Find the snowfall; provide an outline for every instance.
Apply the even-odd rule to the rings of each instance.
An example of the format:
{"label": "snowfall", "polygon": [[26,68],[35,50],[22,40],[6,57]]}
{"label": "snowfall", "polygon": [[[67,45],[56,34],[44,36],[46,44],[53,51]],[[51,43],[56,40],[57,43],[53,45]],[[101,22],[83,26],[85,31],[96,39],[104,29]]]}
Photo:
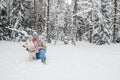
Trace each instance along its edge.
{"label": "snowfall", "polygon": [[46,64],[44,64],[39,60],[33,61],[29,61],[28,53],[27,52],[22,46],[24,43],[20,42],[16,42],[0,41],[0,80],[120,80],[120,44],[115,44],[98,46],[98,45],[91,44],[87,42],[77,42],[77,45],[75,46],[71,44],[64,45],[62,42],[57,43],[56,45],[52,44],[47,44],[47,50],[46,54],[47,58]]}

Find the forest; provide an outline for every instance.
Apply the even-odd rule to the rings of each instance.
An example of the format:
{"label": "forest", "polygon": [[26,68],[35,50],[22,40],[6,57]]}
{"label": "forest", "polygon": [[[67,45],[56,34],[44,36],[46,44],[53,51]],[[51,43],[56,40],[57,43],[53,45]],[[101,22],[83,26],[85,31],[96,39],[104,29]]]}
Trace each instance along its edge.
{"label": "forest", "polygon": [[55,45],[58,41],[62,41],[65,44],[71,44],[76,45],[76,41],[87,41],[94,44],[99,45],[115,43],[120,43],[120,0],[65,0],[17,0],[0,0],[0,40],[13,41],[17,42],[24,41],[25,41],[27,36],[32,34],[35,31],[39,33],[41,35],[45,36],[48,43],[55,42]]}

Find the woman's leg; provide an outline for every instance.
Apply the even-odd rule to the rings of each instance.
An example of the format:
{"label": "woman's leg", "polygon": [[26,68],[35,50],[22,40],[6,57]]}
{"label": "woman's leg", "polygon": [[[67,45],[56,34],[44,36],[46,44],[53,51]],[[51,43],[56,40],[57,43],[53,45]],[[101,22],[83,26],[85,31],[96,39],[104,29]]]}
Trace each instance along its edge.
{"label": "woman's leg", "polygon": [[36,59],[40,59],[40,52],[38,53],[36,53]]}
{"label": "woman's leg", "polygon": [[46,54],[45,56],[46,50],[42,49],[40,51],[40,55],[41,59],[43,62],[46,61]]}

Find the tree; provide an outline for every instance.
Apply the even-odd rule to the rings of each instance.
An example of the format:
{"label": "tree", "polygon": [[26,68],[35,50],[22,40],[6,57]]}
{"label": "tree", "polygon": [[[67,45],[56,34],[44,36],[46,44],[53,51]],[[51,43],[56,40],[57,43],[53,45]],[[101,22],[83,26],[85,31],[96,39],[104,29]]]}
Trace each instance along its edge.
{"label": "tree", "polygon": [[47,32],[46,30],[47,34],[46,32],[47,36],[46,35],[47,38],[47,42],[51,42],[49,34],[49,16],[50,10],[49,12],[50,8],[50,0],[48,0],[47,13]]}
{"label": "tree", "polygon": [[117,31],[116,36],[117,37],[116,40],[117,43],[120,43],[120,2],[118,0],[117,2],[118,6],[117,7],[117,17],[116,21],[117,25],[116,23],[117,28],[116,31]]}
{"label": "tree", "polygon": [[72,37],[72,42],[75,46],[76,44],[75,43],[76,39],[77,27],[77,22],[76,24],[77,16],[77,6],[78,8],[77,4],[78,0],[74,0],[74,4],[73,15],[73,21],[72,32],[73,36],[72,34],[73,39]]}
{"label": "tree", "polygon": [[44,0],[44,30],[43,34],[46,36],[47,36],[47,2],[48,1]]}
{"label": "tree", "polygon": [[113,43],[116,43],[116,32],[117,34],[116,30],[116,26],[117,22],[116,24],[117,11],[117,0],[114,0],[114,23],[112,24],[114,24],[113,37]]}
{"label": "tree", "polygon": [[7,5],[6,0],[1,0],[0,3],[0,40],[10,40],[10,30],[8,28],[9,23],[8,25],[8,19],[7,14],[8,16],[7,11]]}
{"label": "tree", "polygon": [[25,8],[24,12],[24,16],[23,27],[24,27],[26,32],[30,35],[31,35],[35,28],[34,25],[34,20],[35,22],[34,17],[34,8],[33,1],[29,0],[27,0],[23,3],[25,4],[24,8]]}
{"label": "tree", "polygon": [[37,9],[36,0],[34,0],[34,30],[37,30],[37,20],[36,22],[37,14]]}
{"label": "tree", "polygon": [[[93,35],[93,43],[95,43],[99,45],[106,44],[106,43],[109,44],[111,43],[112,35],[112,28],[111,30],[112,24],[112,12],[113,14],[112,10],[113,12],[112,8],[113,9],[111,5],[112,3],[112,1],[103,0],[100,2],[95,2],[99,5],[98,8],[96,8],[93,14],[94,18],[93,16],[93,24],[94,22],[93,26],[94,24],[93,30],[94,28]],[[100,5],[98,4],[101,3]]]}
{"label": "tree", "polygon": [[23,37],[24,39],[24,35],[21,31],[25,30],[24,24],[25,18],[25,11],[26,7],[25,9],[26,4],[25,0],[13,0],[11,7],[12,11],[11,9],[10,16],[10,29],[12,30],[11,37],[14,41],[20,41]]}
{"label": "tree", "polygon": [[50,19],[49,25],[50,23],[49,28],[49,34],[50,38],[54,40],[55,42],[55,43],[59,40],[61,40],[62,36],[61,38],[61,34],[64,34],[63,31],[64,26],[65,22],[64,18],[65,16],[65,12],[66,8],[65,10],[66,6],[64,0],[51,0],[50,7],[50,14],[49,12],[50,16],[49,20]]}

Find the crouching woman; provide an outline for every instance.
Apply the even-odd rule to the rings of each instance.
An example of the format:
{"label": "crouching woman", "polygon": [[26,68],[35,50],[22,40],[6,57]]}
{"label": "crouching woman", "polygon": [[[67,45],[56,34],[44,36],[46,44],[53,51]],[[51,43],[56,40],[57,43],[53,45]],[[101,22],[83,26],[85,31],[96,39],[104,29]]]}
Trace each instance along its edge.
{"label": "crouching woman", "polygon": [[40,38],[38,41],[39,49],[39,53],[36,54],[36,59],[41,59],[41,60],[45,65],[46,63],[46,50],[47,48],[46,43],[44,38]]}

